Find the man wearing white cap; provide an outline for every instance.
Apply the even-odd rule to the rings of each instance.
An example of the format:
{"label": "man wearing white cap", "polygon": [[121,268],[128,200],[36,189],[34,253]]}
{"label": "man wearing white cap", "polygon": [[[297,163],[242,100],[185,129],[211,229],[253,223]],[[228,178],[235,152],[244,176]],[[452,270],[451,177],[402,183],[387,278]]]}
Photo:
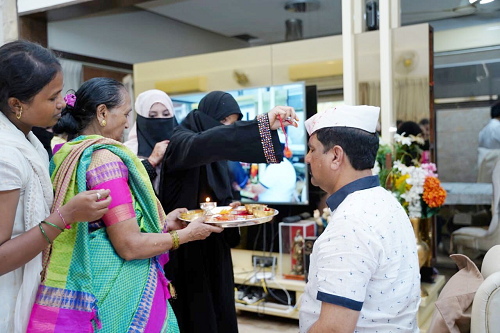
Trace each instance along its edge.
{"label": "man wearing white cap", "polygon": [[315,115],[306,121],[305,125],[310,137],[306,161],[310,166],[312,184],[320,187],[331,196],[326,200],[331,212],[332,220],[314,244],[309,271],[309,279],[304,292],[300,309],[300,332],[419,332],[416,316],[420,301],[420,273],[415,238],[411,224],[404,209],[393,196],[379,185],[379,179],[371,173],[377,153],[379,139],[375,133],[380,109],[372,106],[341,106]]}

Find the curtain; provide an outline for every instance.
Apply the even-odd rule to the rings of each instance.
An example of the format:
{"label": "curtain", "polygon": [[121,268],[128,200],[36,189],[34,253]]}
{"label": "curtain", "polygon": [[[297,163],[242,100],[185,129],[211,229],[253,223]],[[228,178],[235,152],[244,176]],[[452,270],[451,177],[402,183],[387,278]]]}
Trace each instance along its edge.
{"label": "curtain", "polygon": [[[429,118],[429,86],[428,77],[422,78],[411,78],[397,79],[393,81],[394,94],[393,99],[393,109],[397,120],[418,122],[424,118]],[[360,104],[365,105],[380,106],[381,98],[380,81],[374,81],[372,82],[362,82],[359,84],[360,100]]]}
{"label": "curtain", "polygon": [[61,65],[64,78],[64,82],[63,95],[65,95],[71,90],[75,92],[78,90],[83,83],[83,67],[82,63],[74,61],[63,59],[59,59]]}
{"label": "curtain", "polygon": [[429,98],[430,94],[428,78],[417,78],[415,79],[402,79],[394,80],[394,110],[398,120],[399,119],[406,121],[413,121],[418,123],[421,119],[426,118],[428,119],[430,114],[429,109]]}
{"label": "curtain", "polygon": [[361,105],[367,105],[376,106],[380,107],[381,103],[381,94],[380,81],[373,81],[369,82],[362,82],[359,84],[360,94],[359,98]]}

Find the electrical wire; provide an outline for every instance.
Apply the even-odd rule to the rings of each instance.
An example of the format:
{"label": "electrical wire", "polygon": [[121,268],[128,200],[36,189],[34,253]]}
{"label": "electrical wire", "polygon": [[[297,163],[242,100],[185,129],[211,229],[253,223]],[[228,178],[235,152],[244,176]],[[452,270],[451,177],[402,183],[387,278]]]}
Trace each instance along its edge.
{"label": "electrical wire", "polygon": [[276,221],[272,220],[270,224],[271,224],[271,243],[269,252],[269,256],[272,256],[272,253],[274,245],[274,241],[276,237],[274,230],[274,222]]}
{"label": "electrical wire", "polygon": [[288,303],[289,307],[291,304],[291,298],[286,288],[285,288],[276,280],[272,281],[279,286],[285,293],[287,295]]}
{"label": "electrical wire", "polygon": [[258,227],[258,231],[256,236],[255,239],[253,248],[252,252],[252,256],[256,250],[257,244],[258,239],[262,230],[262,228],[264,224],[260,224]]}
{"label": "electrical wire", "polygon": [[[291,306],[291,298],[287,290],[275,280],[272,281],[277,284],[285,293],[287,296],[288,301],[289,302],[285,301],[273,293],[271,289],[267,289],[269,292],[269,294],[281,303],[285,305]],[[266,279],[262,279],[263,283],[266,284]]]}

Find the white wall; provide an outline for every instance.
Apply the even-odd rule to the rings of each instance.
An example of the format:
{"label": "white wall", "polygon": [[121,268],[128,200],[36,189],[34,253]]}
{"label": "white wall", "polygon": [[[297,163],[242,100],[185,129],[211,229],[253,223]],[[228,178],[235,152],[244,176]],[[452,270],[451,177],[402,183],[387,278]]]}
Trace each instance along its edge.
{"label": "white wall", "polygon": [[479,25],[462,28],[439,31],[435,32],[434,45],[434,52],[441,52],[477,48],[496,45],[500,45],[500,22],[489,24]]}
{"label": "white wall", "polygon": [[[414,70],[407,74],[400,73],[395,71],[394,76],[395,79],[405,78],[428,77],[429,73],[429,42],[428,33],[429,29],[428,24],[419,24],[408,26],[400,27],[393,30],[393,68],[395,68],[402,55],[408,52],[413,52],[416,56],[416,65]],[[355,35],[357,52],[356,54],[357,60],[356,65],[358,82],[380,81],[380,44],[379,31],[369,31]]]}
{"label": "white wall", "polygon": [[103,14],[90,17],[65,21],[52,22],[48,24],[48,39],[49,47],[57,50],[105,59],[129,63],[136,63],[226,50],[247,47],[248,43],[220,35],[151,13],[144,11],[135,11],[110,14]]}
{"label": "white wall", "polygon": [[18,22],[16,8],[16,0],[0,0],[0,46],[5,43],[9,42],[18,38]]}
{"label": "white wall", "polygon": [[75,4],[80,2],[91,1],[89,0],[18,0],[18,11],[19,15],[22,15],[41,11],[53,8],[66,6]]}

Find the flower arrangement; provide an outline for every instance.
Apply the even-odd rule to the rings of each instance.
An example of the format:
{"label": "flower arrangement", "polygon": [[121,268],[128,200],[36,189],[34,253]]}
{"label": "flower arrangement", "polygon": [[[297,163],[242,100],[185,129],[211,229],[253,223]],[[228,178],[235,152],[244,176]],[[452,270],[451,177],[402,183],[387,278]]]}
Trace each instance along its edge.
{"label": "flower arrangement", "polygon": [[396,134],[394,136],[394,146],[395,160],[403,161],[407,165],[414,165],[419,164],[423,152],[422,147],[425,143],[425,140],[420,135],[416,136],[412,135],[406,136],[404,132],[402,135]]}
{"label": "flower arrangement", "polygon": [[[428,218],[436,214],[444,203],[446,198],[446,192],[441,186],[437,173],[436,165],[433,163],[421,163],[422,151],[421,147],[424,143],[424,139],[420,136],[408,136],[396,134],[394,137],[395,141],[394,146],[394,163],[385,170],[380,166],[379,176],[383,187],[391,191],[406,210],[410,218]],[[387,148],[383,146],[382,151],[379,147],[379,154],[384,154]]]}
{"label": "flower arrangement", "polygon": [[377,152],[375,164],[373,170],[372,170],[374,175],[378,175],[380,180],[380,184],[385,184],[391,168],[392,163],[392,147],[384,142],[380,138],[378,152]]}

